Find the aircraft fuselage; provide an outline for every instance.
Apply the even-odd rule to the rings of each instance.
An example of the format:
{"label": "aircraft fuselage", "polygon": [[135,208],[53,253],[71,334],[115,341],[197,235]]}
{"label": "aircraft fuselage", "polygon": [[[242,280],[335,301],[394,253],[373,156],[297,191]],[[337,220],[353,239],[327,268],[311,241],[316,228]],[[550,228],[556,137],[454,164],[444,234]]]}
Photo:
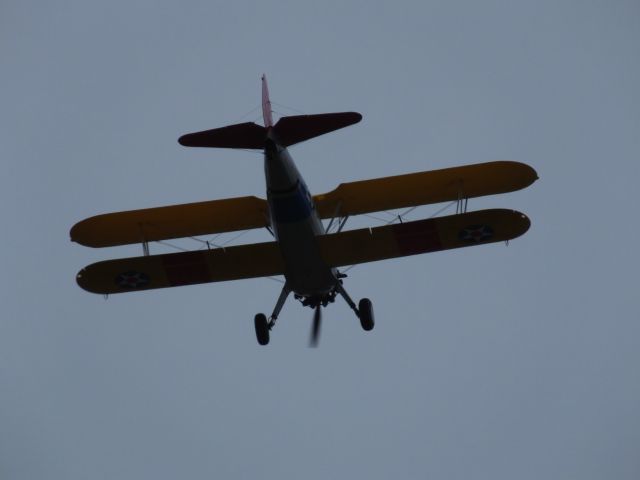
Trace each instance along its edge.
{"label": "aircraft fuselage", "polygon": [[273,230],[285,263],[285,278],[290,289],[296,294],[303,297],[320,300],[334,289],[338,281],[336,270],[327,266],[322,259],[316,239],[318,235],[324,234],[324,228],[317,214],[313,200],[304,180],[286,149],[277,143],[277,139],[269,138],[265,148],[265,173],[267,189],[267,197]]}

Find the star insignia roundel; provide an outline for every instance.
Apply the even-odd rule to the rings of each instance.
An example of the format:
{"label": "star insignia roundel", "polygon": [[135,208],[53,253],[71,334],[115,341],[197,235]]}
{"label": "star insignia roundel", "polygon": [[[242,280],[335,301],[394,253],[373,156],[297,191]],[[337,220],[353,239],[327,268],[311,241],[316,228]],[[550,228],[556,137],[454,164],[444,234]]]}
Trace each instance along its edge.
{"label": "star insignia roundel", "polygon": [[144,273],[140,272],[133,271],[129,271],[120,274],[116,277],[115,282],[121,287],[125,289],[134,289],[143,287],[149,284],[150,280],[149,276]]}
{"label": "star insignia roundel", "polygon": [[473,243],[478,243],[490,239],[493,235],[493,230],[490,226],[486,225],[472,225],[461,230],[459,234],[459,239],[463,241]]}

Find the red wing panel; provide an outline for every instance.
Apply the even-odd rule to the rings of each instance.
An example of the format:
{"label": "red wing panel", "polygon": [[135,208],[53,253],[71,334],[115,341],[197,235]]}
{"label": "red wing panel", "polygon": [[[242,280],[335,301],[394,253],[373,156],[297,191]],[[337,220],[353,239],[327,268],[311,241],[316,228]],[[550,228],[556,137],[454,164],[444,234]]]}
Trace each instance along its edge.
{"label": "red wing panel", "polygon": [[438,234],[435,222],[422,221],[397,224],[391,227],[397,243],[399,252],[403,255],[412,255],[424,252],[424,247],[430,251],[434,251],[442,249],[442,244]]}
{"label": "red wing panel", "polygon": [[77,274],[77,283],[84,289],[94,293],[109,294],[206,283],[284,274],[284,266],[279,248],[275,242],[262,243],[210,250],[127,258],[99,262],[86,267]]}
{"label": "red wing panel", "polygon": [[211,281],[211,276],[207,267],[206,251],[196,251],[194,252],[188,252],[178,255],[168,255],[163,257],[162,261],[168,281],[173,286],[187,285],[197,283],[205,283]]}

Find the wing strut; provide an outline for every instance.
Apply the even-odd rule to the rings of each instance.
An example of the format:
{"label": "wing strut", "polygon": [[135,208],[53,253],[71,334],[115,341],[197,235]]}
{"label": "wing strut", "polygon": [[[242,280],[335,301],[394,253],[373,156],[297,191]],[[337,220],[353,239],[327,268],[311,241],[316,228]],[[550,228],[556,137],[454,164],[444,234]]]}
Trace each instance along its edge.
{"label": "wing strut", "polygon": [[332,216],[330,221],[325,230],[325,234],[331,233],[330,232],[331,228],[336,218],[340,218],[340,212],[342,204],[342,203],[343,202],[339,201],[336,206],[335,212]]}

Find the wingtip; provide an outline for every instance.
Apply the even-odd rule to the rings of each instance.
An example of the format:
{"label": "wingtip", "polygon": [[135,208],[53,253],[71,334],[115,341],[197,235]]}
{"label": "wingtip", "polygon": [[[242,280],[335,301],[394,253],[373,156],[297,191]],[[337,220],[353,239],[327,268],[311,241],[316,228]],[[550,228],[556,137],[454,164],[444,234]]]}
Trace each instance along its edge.
{"label": "wingtip", "polygon": [[354,118],[356,118],[358,119],[354,122],[356,123],[360,122],[363,118],[363,115],[358,112],[350,112],[354,114]]}

